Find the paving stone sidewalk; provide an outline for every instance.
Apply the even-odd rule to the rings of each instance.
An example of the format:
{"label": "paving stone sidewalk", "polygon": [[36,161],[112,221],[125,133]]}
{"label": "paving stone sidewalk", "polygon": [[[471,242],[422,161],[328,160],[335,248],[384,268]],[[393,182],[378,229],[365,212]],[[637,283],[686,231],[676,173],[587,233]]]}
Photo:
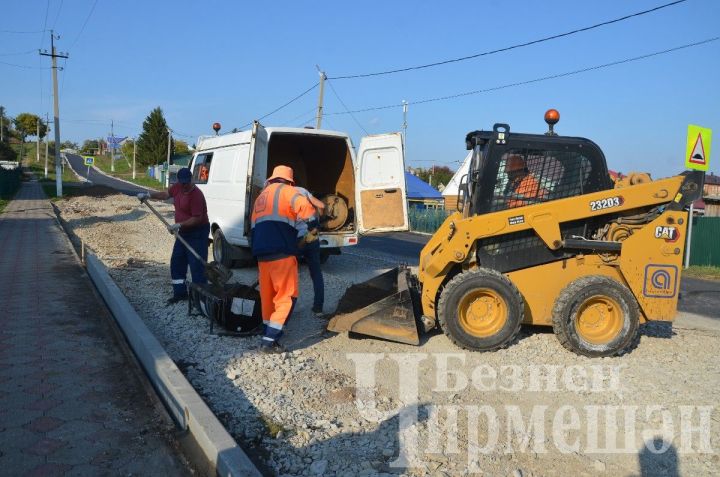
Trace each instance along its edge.
{"label": "paving stone sidewalk", "polygon": [[190,474],[172,436],[173,429],[161,416],[154,406],[136,372],[124,354],[110,325],[111,316],[100,299],[93,292],[91,282],[77,261],[55,218],[54,213],[39,184],[33,181],[25,184],[0,217],[0,475],[126,475],[181,476]]}

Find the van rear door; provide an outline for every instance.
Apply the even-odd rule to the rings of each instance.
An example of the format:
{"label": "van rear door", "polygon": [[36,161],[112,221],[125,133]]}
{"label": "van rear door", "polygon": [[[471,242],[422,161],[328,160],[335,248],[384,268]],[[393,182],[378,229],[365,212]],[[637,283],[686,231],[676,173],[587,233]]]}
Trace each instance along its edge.
{"label": "van rear door", "polygon": [[251,219],[252,209],[255,200],[264,186],[267,175],[268,143],[268,134],[266,130],[258,121],[254,121],[253,124],[250,146],[246,188],[245,234],[249,238],[251,226]]}
{"label": "van rear door", "polygon": [[356,197],[358,225],[360,233],[367,233],[393,231],[408,231],[408,221],[404,158],[401,133],[388,134],[368,136],[361,139],[356,166]]}

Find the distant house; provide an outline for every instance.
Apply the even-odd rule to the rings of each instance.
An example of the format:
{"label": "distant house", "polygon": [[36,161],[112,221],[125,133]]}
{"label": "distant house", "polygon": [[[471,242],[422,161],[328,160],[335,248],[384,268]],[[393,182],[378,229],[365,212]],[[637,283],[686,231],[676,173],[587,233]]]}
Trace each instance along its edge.
{"label": "distant house", "polygon": [[441,209],[444,207],[443,196],[434,188],[410,172],[405,173],[408,203],[408,206],[412,208],[425,209]]}
{"label": "distant house", "polygon": [[443,195],[445,209],[449,211],[455,211],[457,208],[458,195],[460,182],[463,176],[467,175],[469,170],[470,162],[472,155],[472,150],[466,156],[461,165],[447,184],[442,192],[442,197]]}
{"label": "distant house", "polygon": [[703,191],[703,201],[705,206],[704,215],[708,217],[720,217],[720,177],[711,173],[705,175],[705,183]]}

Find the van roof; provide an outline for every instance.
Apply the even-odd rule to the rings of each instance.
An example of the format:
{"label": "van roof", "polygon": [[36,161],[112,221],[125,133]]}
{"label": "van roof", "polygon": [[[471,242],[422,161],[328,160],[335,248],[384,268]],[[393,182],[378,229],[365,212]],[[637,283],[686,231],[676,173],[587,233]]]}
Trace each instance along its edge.
{"label": "van roof", "polygon": [[[234,133],[230,133],[216,136],[200,136],[197,141],[196,146],[197,151],[230,146],[250,142],[252,131],[248,130]],[[312,135],[334,137],[349,139],[349,136],[343,132],[329,130],[291,127],[267,127],[266,130],[269,136],[275,133],[292,134]]]}

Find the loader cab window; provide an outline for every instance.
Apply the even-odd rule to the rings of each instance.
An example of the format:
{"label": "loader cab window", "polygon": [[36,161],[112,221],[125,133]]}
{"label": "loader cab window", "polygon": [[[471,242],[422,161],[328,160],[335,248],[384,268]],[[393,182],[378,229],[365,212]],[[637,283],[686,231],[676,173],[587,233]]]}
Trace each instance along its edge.
{"label": "loader cab window", "polygon": [[192,177],[193,183],[200,184],[204,184],[208,182],[210,170],[212,159],[213,154],[211,153],[199,154],[201,155],[196,156],[194,164]]}
{"label": "loader cab window", "polygon": [[591,161],[580,152],[567,150],[549,150],[526,148],[509,149],[502,154],[498,163],[492,198],[489,211],[494,212],[578,195],[587,192],[589,179],[592,171]]}

